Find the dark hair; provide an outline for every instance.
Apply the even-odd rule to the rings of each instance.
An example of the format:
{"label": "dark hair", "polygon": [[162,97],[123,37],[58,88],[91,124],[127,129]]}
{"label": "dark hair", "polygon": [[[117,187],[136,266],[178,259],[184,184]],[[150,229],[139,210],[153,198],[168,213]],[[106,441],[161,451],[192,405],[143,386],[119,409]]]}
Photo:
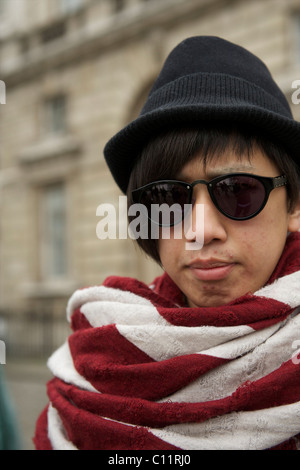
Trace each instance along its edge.
{"label": "dark hair", "polygon": [[[235,156],[241,158],[247,155],[250,161],[255,144],[272,161],[276,164],[281,174],[285,174],[287,178],[288,210],[292,210],[299,199],[300,189],[300,170],[296,164],[282,147],[265,137],[260,136],[257,131],[249,127],[233,126],[224,123],[220,125],[206,125],[200,128],[174,129],[164,131],[152,139],[145,145],[132,170],[127,190],[128,208],[133,204],[131,191],[153,181],[161,179],[175,179],[182,168],[200,152],[203,157],[204,165],[211,162],[230,148]],[[138,238],[137,243],[144,252],[160,264],[160,259],[156,239],[146,239]],[[129,223],[134,218],[129,216]]]}

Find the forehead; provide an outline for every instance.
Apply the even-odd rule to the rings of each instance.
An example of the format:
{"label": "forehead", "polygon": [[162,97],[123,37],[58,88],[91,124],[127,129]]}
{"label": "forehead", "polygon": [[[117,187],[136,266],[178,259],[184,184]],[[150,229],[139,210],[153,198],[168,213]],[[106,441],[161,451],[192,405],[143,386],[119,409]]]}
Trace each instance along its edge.
{"label": "forehead", "polygon": [[191,181],[201,178],[212,178],[220,175],[238,172],[249,173],[265,176],[276,176],[278,173],[278,169],[274,163],[257,147],[254,147],[251,155],[247,154],[236,154],[230,149],[226,150],[219,155],[215,155],[211,158],[204,160],[203,156],[200,152],[190,161],[184,165],[178,175],[179,178]]}

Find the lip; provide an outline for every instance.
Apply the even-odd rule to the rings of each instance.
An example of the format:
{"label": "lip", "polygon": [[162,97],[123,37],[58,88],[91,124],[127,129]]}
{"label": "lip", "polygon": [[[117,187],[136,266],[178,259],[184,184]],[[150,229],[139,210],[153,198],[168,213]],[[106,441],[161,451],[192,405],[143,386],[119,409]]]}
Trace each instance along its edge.
{"label": "lip", "polygon": [[200,280],[207,281],[215,281],[224,279],[230,274],[236,264],[232,262],[228,262],[217,260],[196,260],[191,263],[188,266],[191,271],[196,278]]}

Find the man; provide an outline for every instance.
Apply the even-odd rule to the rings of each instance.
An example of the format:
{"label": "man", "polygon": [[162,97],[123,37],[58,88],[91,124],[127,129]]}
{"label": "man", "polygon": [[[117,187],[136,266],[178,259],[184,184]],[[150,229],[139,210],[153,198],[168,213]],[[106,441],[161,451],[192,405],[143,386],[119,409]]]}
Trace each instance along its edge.
{"label": "man", "polygon": [[[74,332],[63,346],[50,357],[49,365],[55,377],[48,385],[50,403],[39,419],[35,439],[37,448],[185,450],[207,449],[295,449],[300,447],[300,375],[295,353],[300,323],[300,244],[299,163],[300,125],[292,118],[288,103],[262,62],[243,48],[215,37],[194,37],[181,42],[169,55],[138,118],[112,138],[105,147],[105,157],[117,184],[128,196],[128,204],[138,203],[147,209],[148,218],[145,223],[159,225],[159,239],[137,239],[144,251],[164,267],[165,273],[148,286],[134,279],[110,276],[103,285],[76,291],[68,303],[68,316]],[[153,205],[176,208],[168,225],[152,216]],[[196,216],[199,205],[203,207],[203,220]],[[188,216],[191,223],[185,231],[182,223]]]}

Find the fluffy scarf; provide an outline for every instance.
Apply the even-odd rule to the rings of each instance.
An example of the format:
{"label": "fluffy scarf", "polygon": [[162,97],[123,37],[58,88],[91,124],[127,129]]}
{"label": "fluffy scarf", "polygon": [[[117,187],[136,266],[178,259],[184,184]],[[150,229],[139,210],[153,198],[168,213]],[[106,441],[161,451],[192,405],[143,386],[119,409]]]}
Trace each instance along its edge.
{"label": "fluffy scarf", "polygon": [[186,308],[181,293],[165,273],[150,286],[130,278],[110,277],[101,285],[76,291],[70,299],[67,308],[67,315],[73,331],[65,344],[53,354],[48,363],[54,377],[48,384],[49,404],[38,419],[34,441],[37,449],[115,449],[148,450],[295,449],[300,449],[300,233],[289,236],[282,256],[268,284],[254,294],[248,294],[222,307],[210,308]]}

